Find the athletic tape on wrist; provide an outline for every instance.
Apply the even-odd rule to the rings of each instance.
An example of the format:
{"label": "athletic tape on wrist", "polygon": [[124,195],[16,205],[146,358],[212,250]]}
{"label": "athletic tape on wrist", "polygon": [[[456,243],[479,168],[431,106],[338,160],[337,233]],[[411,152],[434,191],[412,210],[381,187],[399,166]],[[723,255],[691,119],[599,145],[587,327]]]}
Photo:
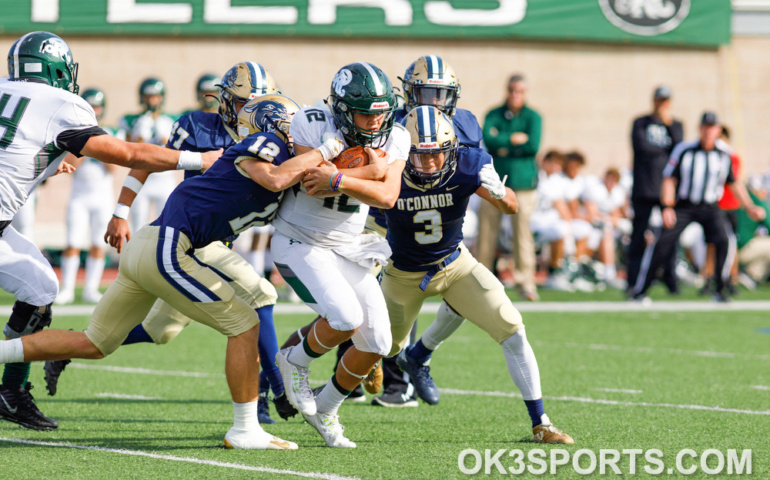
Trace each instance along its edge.
{"label": "athletic tape on wrist", "polygon": [[129,174],[124,181],[123,188],[126,188],[132,191],[138,195],[141,190],[143,186],[143,183],[134,177]]}
{"label": "athletic tape on wrist", "polygon": [[181,151],[177,165],[177,170],[201,170],[203,166],[202,156],[199,152]]}
{"label": "athletic tape on wrist", "polygon": [[124,204],[120,203],[118,203],[112,216],[123,219],[127,219],[130,209],[130,207]]}

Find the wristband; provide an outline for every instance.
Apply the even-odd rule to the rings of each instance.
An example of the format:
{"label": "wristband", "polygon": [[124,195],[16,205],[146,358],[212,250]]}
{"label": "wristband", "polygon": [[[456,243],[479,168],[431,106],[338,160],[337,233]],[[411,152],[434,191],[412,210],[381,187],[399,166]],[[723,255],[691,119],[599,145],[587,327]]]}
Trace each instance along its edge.
{"label": "wristband", "polygon": [[126,188],[132,191],[138,195],[141,190],[143,186],[143,183],[134,177],[129,174],[124,181],[123,188]]}
{"label": "wristband", "polygon": [[179,159],[176,168],[179,170],[201,170],[203,167],[202,155],[198,152],[184,151],[180,151]]}
{"label": "wristband", "polygon": [[118,203],[116,206],[113,216],[121,219],[127,219],[130,209],[130,207],[122,203]]}
{"label": "wristband", "polygon": [[331,175],[329,181],[329,190],[333,190],[334,180],[337,174],[338,173],[335,173]]}
{"label": "wristband", "polygon": [[341,185],[343,177],[343,175],[339,173],[337,173],[335,177],[333,189],[334,191],[338,191]]}
{"label": "wristband", "polygon": [[338,184],[337,190],[342,189],[344,180],[344,175],[342,174],[340,174],[340,178],[339,185]]}

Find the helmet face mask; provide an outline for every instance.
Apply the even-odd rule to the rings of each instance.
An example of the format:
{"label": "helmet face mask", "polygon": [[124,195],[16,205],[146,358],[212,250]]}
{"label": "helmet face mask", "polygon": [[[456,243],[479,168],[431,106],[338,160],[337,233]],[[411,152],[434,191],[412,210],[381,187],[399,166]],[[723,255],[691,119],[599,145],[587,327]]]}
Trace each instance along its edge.
{"label": "helmet face mask", "polygon": [[251,134],[259,132],[272,133],[281,138],[291,150],[291,139],[289,133],[290,124],[295,114],[300,108],[298,104],[288,97],[280,95],[265,95],[252,100],[242,107],[237,118],[237,131],[242,140]]}
{"label": "helmet face mask", "polygon": [[10,79],[20,79],[45,83],[56,88],[63,89],[78,95],[79,89],[77,82],[78,64],[73,61],[72,52],[64,40],[52,33],[41,31],[29,33],[21,37],[12,45],[8,55],[8,71]]}
{"label": "helmet face mask", "polygon": [[457,102],[460,96],[461,87],[453,68],[439,57],[434,55],[428,55],[419,58],[408,67],[402,80],[402,85],[405,96],[406,109],[410,110],[421,105],[430,105],[438,108],[449,117],[453,116],[456,109]]}
{"label": "helmet face mask", "polygon": [[425,190],[442,187],[447,183],[457,169],[457,153],[458,143],[451,120],[436,107],[421,106],[411,110],[406,118],[405,127],[411,138],[410,154],[407,160],[405,170],[411,182],[417,186]]}
{"label": "helmet face mask", "polygon": [[223,80],[214,74],[205,74],[200,77],[196,83],[196,98],[202,109],[209,110],[217,106],[219,102],[219,86]]}
{"label": "helmet face mask", "polygon": [[225,123],[233,129],[237,129],[239,109],[248,102],[260,96],[267,95],[279,94],[274,79],[262,65],[254,62],[242,62],[234,66],[227,71],[218,86],[220,90],[220,96],[219,113]]}
{"label": "helmet face mask", "polygon": [[146,111],[156,112],[160,110],[165,100],[165,83],[158,79],[150,77],[142,81],[139,88],[139,101]]}
{"label": "helmet face mask", "polygon": [[[332,82],[329,103],[336,124],[348,143],[355,145],[368,146],[374,148],[381,148],[386,142],[394,122],[394,113],[397,103],[391,82],[381,69],[363,61],[347,65],[338,71]],[[372,129],[357,124],[354,114],[367,115],[384,115],[378,129]]]}

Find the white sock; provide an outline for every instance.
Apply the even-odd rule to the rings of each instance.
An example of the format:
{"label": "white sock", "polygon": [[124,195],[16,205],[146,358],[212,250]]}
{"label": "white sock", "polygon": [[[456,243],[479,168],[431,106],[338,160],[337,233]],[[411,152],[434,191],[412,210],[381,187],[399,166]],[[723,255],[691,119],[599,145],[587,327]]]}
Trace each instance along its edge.
{"label": "white sock", "polygon": [[330,414],[336,414],[336,413],[348,395],[341,393],[334,385],[331,379],[316,398],[317,411],[320,412]]}
{"label": "white sock", "polygon": [[265,269],[265,250],[253,250],[248,253],[248,261],[259,275],[262,276]]}
{"label": "white sock", "polygon": [[534,400],[542,397],[539,372],[536,358],[530,344],[527,339],[523,328],[516,333],[501,343],[504,354],[510,375],[514,383],[520,391],[524,400]]}
{"label": "white sock", "polygon": [[421,338],[423,344],[430,350],[436,350],[442,342],[449,338],[464,322],[464,318],[452,310],[445,301],[443,302],[438,310],[436,317],[423,334]]}
{"label": "white sock", "polygon": [[60,291],[74,292],[77,274],[80,264],[80,258],[78,254],[74,256],[65,256],[61,257],[61,270],[62,278]]}
{"label": "white sock", "polygon": [[24,362],[23,344],[21,338],[4,341],[0,341],[0,364],[13,363],[20,363]]}
{"label": "white sock", "polygon": [[103,274],[105,263],[105,257],[93,257],[89,255],[86,261],[86,276],[85,280],[84,291],[89,292],[98,292],[100,282]]}
{"label": "white sock", "polygon": [[614,280],[616,278],[617,274],[616,266],[613,264],[609,265],[605,265],[605,268],[604,279],[608,281]]}
{"label": "white sock", "polygon": [[234,428],[246,431],[263,431],[259,423],[257,413],[257,401],[252,402],[240,403],[233,402],[234,414],[234,421],[233,426]]}
{"label": "white sock", "polygon": [[310,365],[316,358],[310,356],[305,352],[303,343],[301,343],[292,347],[287,358],[289,362],[297,366],[301,367],[308,368]]}

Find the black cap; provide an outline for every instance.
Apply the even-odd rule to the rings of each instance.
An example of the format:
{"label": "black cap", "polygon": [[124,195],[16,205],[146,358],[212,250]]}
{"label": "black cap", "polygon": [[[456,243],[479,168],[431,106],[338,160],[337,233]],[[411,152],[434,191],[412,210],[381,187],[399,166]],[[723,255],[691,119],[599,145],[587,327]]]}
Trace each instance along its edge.
{"label": "black cap", "polygon": [[654,99],[657,100],[661,99],[663,100],[671,98],[672,94],[671,90],[668,86],[662,85],[657,87],[654,93]]}
{"label": "black cap", "polygon": [[710,126],[715,125],[719,123],[716,113],[712,111],[707,111],[702,114],[700,125],[708,125]]}

